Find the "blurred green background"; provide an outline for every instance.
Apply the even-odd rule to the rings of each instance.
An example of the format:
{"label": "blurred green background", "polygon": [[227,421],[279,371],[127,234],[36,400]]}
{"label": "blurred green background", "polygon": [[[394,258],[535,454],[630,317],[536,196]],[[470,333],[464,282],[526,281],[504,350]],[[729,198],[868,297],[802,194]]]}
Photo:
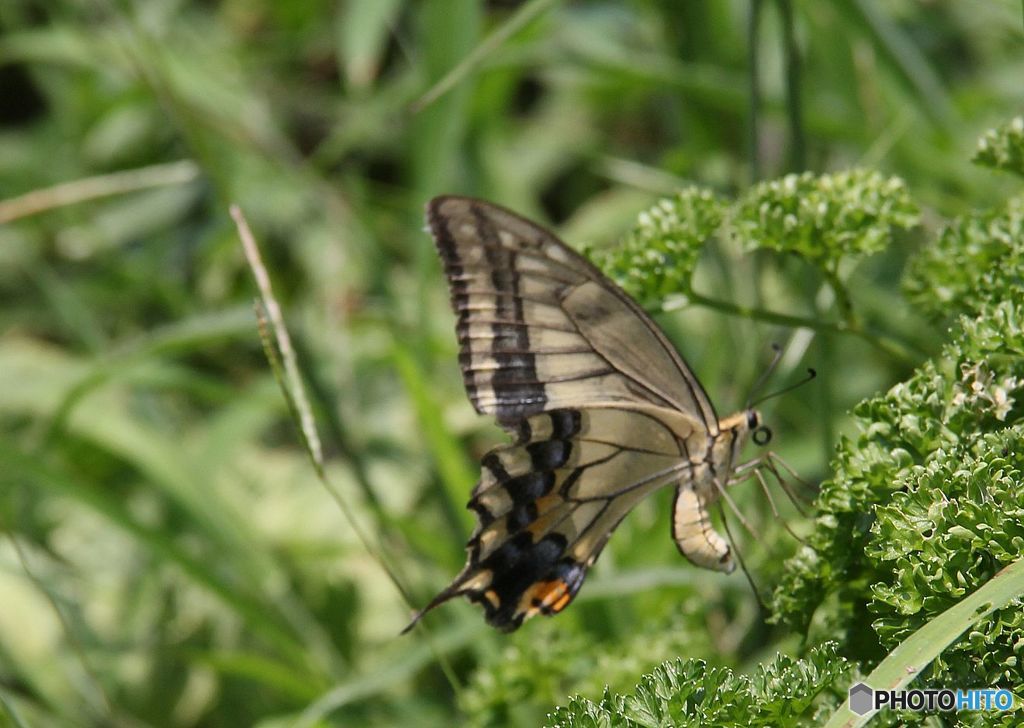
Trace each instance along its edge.
{"label": "blurred green background", "polygon": [[[536,724],[572,692],[598,698],[605,684],[624,687],[661,660],[684,655],[743,669],[778,651],[797,651],[801,638],[765,623],[745,577],[700,572],[681,560],[668,536],[668,493],[648,500],[621,526],[572,607],[554,620],[534,620],[512,636],[493,633],[471,605],[447,604],[411,636],[397,636],[411,613],[395,582],[420,606],[457,572],[472,522],[463,506],[477,475],[476,459],[502,437],[464,398],[443,277],[422,221],[423,203],[438,193],[465,193],[493,200],[549,225],[575,246],[610,247],[657,198],[695,182],[731,198],[759,179],[867,165],[904,178],[922,209],[926,233],[952,215],[1006,197],[1005,179],[969,165],[976,138],[1024,106],[1021,4],[1010,0],[773,2],[383,0],[87,2],[8,0],[0,5],[0,553],[0,725],[255,725]],[[723,414],[742,405],[776,341],[787,346],[775,387],[815,366],[820,380],[767,406],[777,450],[810,482],[822,479],[849,406],[902,379],[943,341],[900,297],[900,271],[924,235],[918,230],[845,274],[863,320],[900,342],[902,355],[808,327],[795,330],[670,298],[658,317]],[[262,352],[252,306],[255,289],[227,210],[233,201],[248,215],[285,311],[326,448],[329,478],[368,536],[369,551],[310,466]],[[813,318],[835,319],[835,304],[817,273],[793,258],[744,252],[727,239],[707,248],[694,287],[717,300]],[[782,558],[795,549],[752,484],[735,495],[760,537],[737,535],[758,589],[769,590]]]}

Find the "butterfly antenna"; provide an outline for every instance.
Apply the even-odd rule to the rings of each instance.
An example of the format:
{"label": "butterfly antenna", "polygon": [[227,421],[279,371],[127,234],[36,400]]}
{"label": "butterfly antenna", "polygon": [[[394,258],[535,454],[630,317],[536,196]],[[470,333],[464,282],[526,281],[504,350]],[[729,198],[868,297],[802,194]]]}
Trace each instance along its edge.
{"label": "butterfly antenna", "polygon": [[808,368],[806,377],[788,386],[748,403],[747,408],[751,408],[768,400],[785,394],[815,379],[817,375],[816,370],[812,368]]}
{"label": "butterfly antenna", "polygon": [[773,357],[767,368],[762,372],[751,389],[747,399],[747,403],[745,409],[749,410],[753,405],[752,401],[756,395],[761,389],[777,366],[782,357],[782,347],[777,343],[772,343]]}

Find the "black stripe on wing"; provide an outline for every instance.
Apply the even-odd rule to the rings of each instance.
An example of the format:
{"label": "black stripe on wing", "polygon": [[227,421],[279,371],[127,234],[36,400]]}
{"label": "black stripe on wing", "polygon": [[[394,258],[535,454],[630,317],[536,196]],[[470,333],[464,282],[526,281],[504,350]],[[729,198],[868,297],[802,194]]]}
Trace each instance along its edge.
{"label": "black stripe on wing", "polygon": [[[427,606],[424,612],[460,594],[483,606],[488,623],[502,630],[512,630],[535,614],[555,614],[570,604],[583,582],[586,574],[620,521],[647,492],[679,479],[691,464],[678,456],[683,448],[664,424],[646,414],[621,410],[563,410],[553,410],[524,420],[517,428],[518,440],[514,445],[496,448],[482,459],[482,477],[468,505],[478,516],[478,526],[467,545],[468,561],[459,576]],[[630,468],[617,470],[620,481],[595,484],[600,494],[580,500],[571,495],[589,471],[631,454],[644,460],[643,473]],[[607,431],[631,423],[636,431],[631,445],[605,442]],[[640,449],[660,427],[666,438],[650,445],[663,448],[657,451]],[[656,466],[647,462],[655,457]]]}
{"label": "black stripe on wing", "polygon": [[[605,359],[622,377],[609,401],[632,401],[674,407],[695,417],[709,434],[717,435],[717,419],[704,391],[681,358],[650,318],[631,299],[585,259],[542,228],[498,206],[471,198],[441,197],[429,202],[427,218],[449,281],[453,308],[459,317],[457,328],[464,361],[468,359],[473,376],[467,371],[464,378],[468,394],[479,412],[493,415],[503,427],[512,428],[518,419],[551,409],[607,402],[599,386],[582,392],[590,399],[574,401],[542,386],[547,376],[533,376],[534,385],[528,389],[480,376],[479,371],[498,371],[503,362],[538,374],[536,362],[529,360],[535,350],[582,349],[588,347],[604,357],[563,308],[558,319],[558,308],[567,295],[587,282],[598,284],[620,309],[636,317],[636,324],[657,366],[645,369],[634,356],[625,370],[619,363],[618,347],[608,351]],[[504,354],[515,351],[516,359],[506,359]],[[472,366],[478,358],[483,362],[480,367]],[[566,394],[574,396],[581,390],[575,389]]]}
{"label": "black stripe on wing", "polygon": [[[546,401],[543,383],[538,382],[528,329],[523,314],[523,300],[519,295],[519,276],[515,270],[515,252],[500,245],[493,223],[474,208],[474,234],[485,243],[477,248],[485,260],[469,264],[463,260],[447,222],[439,214],[437,204],[428,206],[428,222],[443,262],[449,282],[453,309],[459,316],[457,330],[464,353],[471,357],[482,354],[466,344],[474,315],[470,302],[470,279],[477,287],[483,283],[479,274],[466,279],[466,269],[482,270],[490,276],[489,306],[495,320],[478,322],[491,327],[489,357],[496,367],[487,384],[492,390],[497,406],[482,407],[478,381],[472,370],[464,371],[464,383],[470,399],[479,412],[492,412],[501,424],[510,424],[528,414],[543,411]],[[506,379],[517,379],[535,382],[529,385],[516,385]]]}
{"label": "black stripe on wing", "polygon": [[[491,219],[472,206],[472,226],[473,245],[459,249],[445,220],[431,223],[450,283],[452,306],[458,317],[456,329],[461,348],[459,359],[468,396],[478,412],[495,415],[501,425],[512,429],[519,420],[555,407],[564,407],[601,398],[611,401],[646,401],[667,407],[671,404],[656,392],[612,366],[587,340],[560,306],[560,297],[579,283],[590,279],[562,263],[548,260],[534,252],[524,253],[499,244],[499,233]],[[525,271],[516,270],[517,261],[526,256],[560,272],[560,277],[548,276],[548,271],[535,268]],[[600,377],[607,378],[584,387],[558,387]],[[464,257],[474,254],[478,259],[467,264]],[[571,352],[581,356],[556,356]],[[540,359],[544,364],[543,372],[538,365]]]}

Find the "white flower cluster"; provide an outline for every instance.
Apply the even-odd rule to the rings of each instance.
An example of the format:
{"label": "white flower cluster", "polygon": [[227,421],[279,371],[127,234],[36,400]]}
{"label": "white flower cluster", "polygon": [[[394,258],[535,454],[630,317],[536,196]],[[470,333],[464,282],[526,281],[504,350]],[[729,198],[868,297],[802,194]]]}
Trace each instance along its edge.
{"label": "white flower cluster", "polygon": [[979,140],[977,149],[973,161],[992,167],[1015,172],[1024,176],[1024,117],[1018,116],[1002,126],[988,131]]}
{"label": "white flower cluster", "polygon": [[990,410],[995,418],[1000,421],[1005,421],[1007,415],[1013,407],[1015,400],[1011,395],[1021,384],[1020,379],[1014,376],[1007,376],[997,380],[984,361],[961,364],[961,381],[954,384],[954,393],[952,404],[958,407],[970,406],[985,410]]}
{"label": "white flower cluster", "polygon": [[795,252],[810,258],[837,261],[839,257],[855,253],[868,254],[879,251],[888,245],[894,228],[909,228],[917,224],[918,213],[902,180],[865,169],[854,169],[819,176],[808,172],[788,175],[778,180],[764,182],[751,189],[740,202],[736,231],[750,247],[762,247]]}

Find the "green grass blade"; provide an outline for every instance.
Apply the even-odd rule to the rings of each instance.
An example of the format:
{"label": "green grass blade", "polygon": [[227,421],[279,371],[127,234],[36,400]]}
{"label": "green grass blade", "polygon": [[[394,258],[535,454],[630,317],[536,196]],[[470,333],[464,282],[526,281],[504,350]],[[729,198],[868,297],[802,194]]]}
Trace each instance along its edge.
{"label": "green grass blade", "polygon": [[400,9],[400,0],[354,0],[342,5],[338,16],[337,37],[340,50],[340,64],[349,83],[358,88],[369,88],[377,77],[386,47],[387,37]]}
{"label": "green grass blade", "polygon": [[426,108],[453,88],[487,57],[503,45],[508,39],[559,0],[530,0],[518,8],[514,14],[503,24],[489,35],[469,54],[428,90],[413,106],[413,111],[418,112]]}
{"label": "green grass blade", "polygon": [[132,365],[166,354],[185,353],[202,349],[221,342],[238,338],[250,332],[253,319],[251,309],[239,306],[223,310],[197,315],[165,325],[115,346],[100,358],[65,392],[52,417],[45,440],[50,439],[63,430],[75,408],[85,397],[98,388],[134,371]]}
{"label": "green grass blade", "polygon": [[13,705],[6,699],[2,692],[0,692],[0,706],[2,706],[4,714],[14,728],[29,728],[27,724],[21,719],[20,715]]}
{"label": "green grass blade", "polygon": [[[362,545],[382,570],[408,606],[413,606],[404,578],[393,564],[389,561],[380,545],[380,540],[372,537],[363,526],[349,503],[326,475],[323,465],[319,436],[300,372],[290,335],[285,324],[280,304],[273,293],[269,274],[262,260],[257,242],[240,207],[232,204],[231,211],[249,265],[259,289],[259,298],[256,307],[260,339],[274,375],[300,433],[304,448],[321,484],[334,500]],[[436,658],[455,692],[459,691],[461,687],[445,656],[437,652],[432,639],[427,636],[427,647]]]}
{"label": "green grass blade", "polygon": [[[981,588],[927,623],[890,653],[863,681],[874,689],[900,689],[910,684],[925,667],[975,623],[1024,594],[1024,559],[1020,559],[1001,570]],[[865,724],[874,714],[858,716],[851,711],[846,701],[831,717],[825,728],[854,728]]]}
{"label": "green grass blade", "polygon": [[948,130],[956,124],[956,113],[941,80],[921,50],[902,29],[882,12],[872,0],[849,0],[838,7],[855,23],[864,29],[893,70],[912,91],[918,103],[928,114],[932,120]]}
{"label": "green grass blade", "polygon": [[163,562],[174,563],[195,582],[217,597],[269,643],[275,646],[298,667],[305,666],[307,651],[267,606],[244,594],[238,585],[228,583],[212,567],[216,565],[211,561],[193,557],[175,543],[170,534],[147,527],[134,518],[122,500],[98,488],[90,486],[40,464],[37,459],[28,455],[0,440],[0,459],[5,465],[2,482],[9,488],[19,483],[25,483],[67,496],[100,515],[113,525],[126,532],[151,551]]}
{"label": "green grass blade", "polygon": [[396,341],[393,352],[393,360],[414,408],[420,428],[439,472],[447,500],[446,510],[456,521],[455,525],[466,535],[472,519],[463,506],[477,478],[475,471],[470,466],[462,448],[453,435],[443,417],[443,413],[431,390],[430,384],[411,353],[401,344]]}
{"label": "green grass blade", "polygon": [[488,629],[482,622],[460,624],[441,633],[428,643],[420,643],[407,649],[394,650],[386,664],[377,665],[363,674],[340,683],[324,694],[306,708],[292,724],[292,728],[306,728],[317,725],[332,712],[352,703],[369,698],[376,694],[390,690],[430,664],[440,654],[448,654],[469,645]]}
{"label": "green grass blade", "polygon": [[81,179],[30,192],[18,197],[0,201],[0,224],[6,223],[53,209],[97,199],[155,187],[187,184],[198,179],[200,171],[191,159],[174,162]]}
{"label": "green grass blade", "polygon": [[254,682],[302,704],[315,699],[325,687],[322,681],[311,681],[307,676],[298,674],[288,666],[255,653],[238,651],[221,650],[210,652],[202,652],[190,651],[189,655],[195,662],[207,665],[218,672],[227,676],[240,677]]}

